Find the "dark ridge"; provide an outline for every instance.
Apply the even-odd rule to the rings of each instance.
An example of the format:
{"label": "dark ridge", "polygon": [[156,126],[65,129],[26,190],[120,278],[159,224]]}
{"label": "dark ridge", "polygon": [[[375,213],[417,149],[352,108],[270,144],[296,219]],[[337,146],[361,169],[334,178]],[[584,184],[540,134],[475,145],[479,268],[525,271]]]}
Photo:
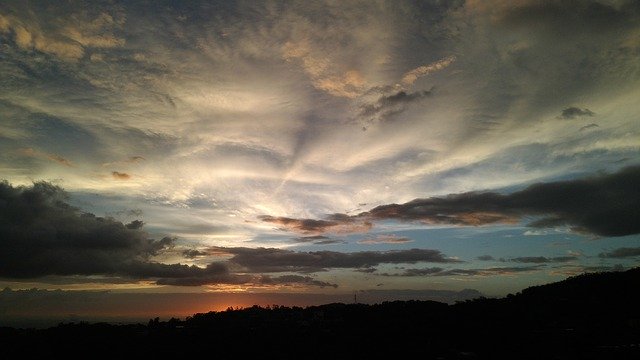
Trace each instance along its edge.
{"label": "dark ridge", "polygon": [[498,299],[481,298],[450,305],[432,301],[396,301],[372,305],[335,303],[304,308],[279,306],[247,308],[196,314],[184,320],[172,319],[168,321],[150,320],[148,324],[124,325],[77,323],[62,324],[45,330],[0,328],[0,358],[14,358],[42,354],[48,357],[101,355],[123,357],[150,356],[184,356],[204,355],[216,359],[246,358],[311,359],[410,357],[446,359],[640,359],[640,298],[638,288],[640,284],[640,267],[624,272],[584,274],[560,282],[528,288],[517,294]]}

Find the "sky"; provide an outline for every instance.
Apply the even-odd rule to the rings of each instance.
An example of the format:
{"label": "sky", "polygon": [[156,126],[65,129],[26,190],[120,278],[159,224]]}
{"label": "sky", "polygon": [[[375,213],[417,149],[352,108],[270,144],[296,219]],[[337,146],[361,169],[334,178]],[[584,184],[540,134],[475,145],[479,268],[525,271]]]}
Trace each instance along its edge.
{"label": "sky", "polygon": [[187,314],[233,306],[272,303],[306,305],[335,301],[377,301],[414,298],[453,301],[478,296],[499,296],[585,272],[622,270],[640,265],[640,5],[634,0],[569,1],[497,0],[433,1],[8,1],[0,3],[0,177],[0,293],[0,319],[35,315],[76,315]]}

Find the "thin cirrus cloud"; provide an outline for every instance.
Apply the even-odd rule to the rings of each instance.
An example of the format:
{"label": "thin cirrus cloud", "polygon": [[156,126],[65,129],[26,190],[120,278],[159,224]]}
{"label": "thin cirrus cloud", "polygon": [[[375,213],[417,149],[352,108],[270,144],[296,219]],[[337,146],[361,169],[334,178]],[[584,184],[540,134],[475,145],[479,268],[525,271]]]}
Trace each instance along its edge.
{"label": "thin cirrus cloud", "polygon": [[19,153],[24,156],[36,158],[40,158],[44,159],[69,167],[74,167],[71,161],[57,154],[49,153],[44,152],[36,150],[32,148],[24,148],[19,150]]}
{"label": "thin cirrus cloud", "polygon": [[402,244],[406,243],[413,242],[413,240],[407,237],[398,236],[394,235],[379,235],[375,237],[368,237],[357,241],[358,244],[372,245],[375,244]]}
{"label": "thin cirrus cloud", "polygon": [[421,66],[412,70],[408,72],[402,76],[402,83],[405,85],[411,85],[420,77],[428,75],[432,73],[443,69],[449,66],[456,60],[456,56],[449,56],[445,58],[437,61],[433,63]]}
{"label": "thin cirrus cloud", "polygon": [[[342,220],[344,224],[380,221],[389,219],[407,222],[420,222],[430,224],[444,224],[458,226],[474,226],[507,223],[516,223],[526,216],[536,216],[541,217],[527,225],[542,228],[546,227],[569,226],[575,231],[603,236],[622,236],[640,233],[639,214],[640,192],[636,185],[640,180],[640,167],[627,167],[615,173],[595,176],[573,180],[534,184],[522,190],[507,194],[492,192],[474,192],[449,195],[445,197],[418,199],[402,204],[382,205],[354,216],[333,214],[331,220],[287,219],[287,223],[296,224],[287,228],[294,231],[331,232],[332,228],[350,229],[341,227],[337,220]],[[305,227],[301,225],[306,223],[317,226]],[[262,217],[263,221],[269,221],[272,217]]]}
{"label": "thin cirrus cloud", "polygon": [[314,235],[312,236],[307,236],[297,237],[291,240],[295,243],[302,244],[325,245],[345,243],[345,241],[328,237],[321,235]]}

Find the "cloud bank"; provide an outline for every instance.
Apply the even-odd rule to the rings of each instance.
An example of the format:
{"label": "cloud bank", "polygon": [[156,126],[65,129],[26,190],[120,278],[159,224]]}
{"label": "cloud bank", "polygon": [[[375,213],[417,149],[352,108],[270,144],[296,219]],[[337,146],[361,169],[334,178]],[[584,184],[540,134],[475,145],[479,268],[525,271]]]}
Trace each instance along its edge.
{"label": "cloud bank", "polygon": [[[331,220],[294,219],[280,220],[292,231],[312,231],[316,233],[329,232],[333,228],[340,228],[345,233],[350,229],[347,225],[360,222],[368,224],[375,221],[392,220],[462,226],[476,226],[506,223],[514,224],[527,217],[539,217],[527,226],[543,228],[547,227],[570,226],[574,231],[601,236],[622,236],[640,233],[640,189],[636,186],[640,181],[640,167],[626,167],[613,174],[607,174],[572,180],[534,184],[522,190],[508,194],[493,192],[472,192],[422,199],[416,199],[403,204],[382,205],[354,216],[335,214],[331,216]],[[263,221],[275,222],[273,217],[262,217]]]}

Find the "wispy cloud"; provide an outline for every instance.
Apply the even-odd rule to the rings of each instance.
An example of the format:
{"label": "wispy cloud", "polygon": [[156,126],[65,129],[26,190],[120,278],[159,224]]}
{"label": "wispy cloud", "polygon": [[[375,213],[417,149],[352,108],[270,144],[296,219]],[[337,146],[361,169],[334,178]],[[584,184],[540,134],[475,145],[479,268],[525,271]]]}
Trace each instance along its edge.
{"label": "wispy cloud", "polygon": [[69,160],[57,154],[48,153],[39,151],[32,148],[23,148],[18,151],[21,155],[36,158],[40,158],[48,160],[65,166],[71,167],[74,165]]}
{"label": "wispy cloud", "polygon": [[407,86],[411,85],[419,78],[428,75],[432,73],[443,69],[451,65],[456,59],[456,57],[452,55],[432,63],[418,67],[406,73],[402,77],[402,83]]}
{"label": "wispy cloud", "polygon": [[53,55],[65,61],[76,61],[83,57],[88,49],[112,48],[122,46],[125,40],[116,36],[113,30],[121,26],[125,20],[121,17],[103,12],[94,17],[88,17],[81,12],[74,12],[59,14],[67,18],[57,21],[45,22],[40,19],[49,17],[45,8],[32,12],[24,12],[19,15],[2,15],[0,22],[0,31],[10,36],[17,45],[24,50],[34,50]]}
{"label": "wispy cloud", "polygon": [[295,237],[292,241],[299,244],[304,244],[325,245],[345,243],[345,241],[333,238],[328,237],[323,235],[316,235],[312,236]]}
{"label": "wispy cloud", "polygon": [[413,242],[413,240],[407,237],[403,237],[394,235],[377,235],[379,236],[365,238],[357,241],[358,244],[364,244],[368,245],[377,244],[401,244],[406,243]]}

